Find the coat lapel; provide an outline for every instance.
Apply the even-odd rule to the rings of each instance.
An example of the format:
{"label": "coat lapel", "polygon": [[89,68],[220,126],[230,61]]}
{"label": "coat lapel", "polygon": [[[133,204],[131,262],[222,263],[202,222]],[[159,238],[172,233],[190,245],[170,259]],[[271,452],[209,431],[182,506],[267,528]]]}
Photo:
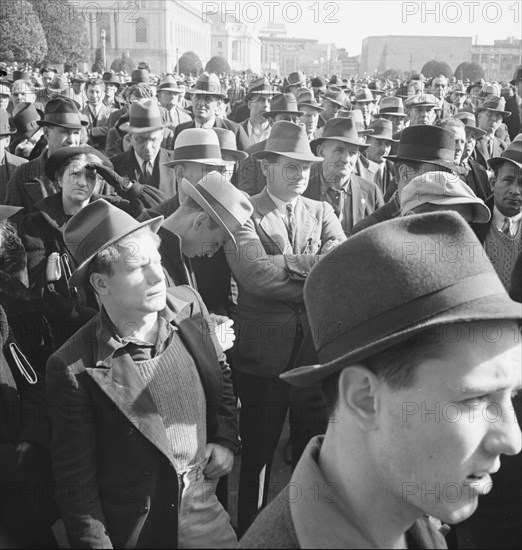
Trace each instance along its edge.
{"label": "coat lapel", "polygon": [[365,211],[367,204],[367,196],[365,192],[361,190],[359,183],[356,178],[352,177],[350,185],[351,185],[352,197],[352,209],[353,223],[354,225],[359,221],[365,217]]}
{"label": "coat lapel", "polygon": [[313,234],[318,222],[317,218],[312,214],[308,205],[300,197],[297,199],[295,211],[297,229],[296,236],[294,253],[301,254],[305,249],[309,240]]}
{"label": "coat lapel", "polygon": [[[278,212],[276,206],[270,198],[265,188],[259,197],[257,207],[259,213],[263,216],[259,223],[267,237],[276,244],[282,254],[287,251],[290,244],[288,236],[288,231],[281,216]],[[262,243],[266,247],[267,243],[266,241]]]}

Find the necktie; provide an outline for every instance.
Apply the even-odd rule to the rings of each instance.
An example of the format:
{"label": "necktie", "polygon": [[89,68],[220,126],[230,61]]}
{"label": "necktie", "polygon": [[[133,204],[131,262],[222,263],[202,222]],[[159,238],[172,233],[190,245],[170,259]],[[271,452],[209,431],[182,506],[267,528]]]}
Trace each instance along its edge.
{"label": "necktie", "polygon": [[150,181],[151,175],[150,166],[150,162],[146,161],[144,161],[142,167],[142,180],[140,183],[143,185],[148,185]]}
{"label": "necktie", "polygon": [[295,245],[296,225],[296,220],[292,203],[288,203],[286,206],[287,218],[287,223],[288,237],[291,244],[293,249]]}
{"label": "necktie", "polygon": [[504,223],[501,229],[501,232],[509,236],[512,236],[511,226],[512,226],[511,220],[509,217],[505,217],[504,219]]}
{"label": "necktie", "polygon": [[330,203],[336,215],[340,218],[342,214],[344,207],[344,196],[345,190],[337,190],[333,188],[328,188],[327,194],[330,199]]}
{"label": "necktie", "polygon": [[491,138],[489,138],[488,143],[488,153],[490,157],[490,159],[493,155],[493,139]]}

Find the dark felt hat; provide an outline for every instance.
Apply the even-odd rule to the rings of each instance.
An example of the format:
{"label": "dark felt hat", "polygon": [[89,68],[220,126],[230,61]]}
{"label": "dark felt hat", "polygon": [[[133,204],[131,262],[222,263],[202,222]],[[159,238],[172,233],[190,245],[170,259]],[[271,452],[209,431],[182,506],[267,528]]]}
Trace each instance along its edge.
{"label": "dark felt hat", "polygon": [[377,119],[370,124],[368,128],[369,130],[373,130],[371,137],[392,142],[396,142],[400,141],[393,138],[393,125],[391,121],[384,119]]}
{"label": "dark felt hat", "polygon": [[61,97],[63,98],[52,99],[46,104],[45,109],[44,119],[37,122],[41,126],[57,126],[70,129],[80,129],[84,126],[88,126],[88,121],[83,119],[75,101],[74,100]]}
{"label": "dark felt hat", "polygon": [[351,105],[348,97],[342,90],[338,89],[328,89],[323,98],[323,101],[329,101],[345,109],[349,109]]}
{"label": "dark felt hat", "polygon": [[274,91],[269,81],[266,77],[262,77],[252,81],[249,86],[247,90],[246,97],[248,100],[256,97],[257,96],[266,96],[271,97],[274,95]]}
{"label": "dark felt hat", "polygon": [[236,137],[233,131],[223,128],[219,128],[213,127],[212,129],[216,134],[218,138],[222,156],[226,154],[234,159],[234,161],[240,161],[246,159],[249,155],[245,152],[237,150],[237,144]]}
{"label": "dark felt hat", "polygon": [[520,65],[515,71],[513,78],[509,83],[515,85],[518,81],[522,80],[522,65]]}
{"label": "dark felt hat", "polygon": [[506,162],[513,164],[522,170],[522,140],[515,140],[503,151],[500,157],[494,157],[488,160],[488,164],[492,169],[503,163]]}
{"label": "dark felt hat", "polygon": [[88,283],[86,277],[90,263],[99,252],[130,234],[144,227],[150,226],[151,230],[157,232],[163,220],[163,216],[153,218],[144,222],[140,223],[127,213],[104,200],[100,199],[87,205],[70,219],[64,230],[64,240],[67,247],[73,254],[78,266],[69,280],[69,287],[84,286]]}
{"label": "dark felt hat", "polygon": [[55,181],[57,170],[62,166],[70,159],[76,156],[83,155],[93,155],[99,158],[102,163],[111,169],[113,166],[109,159],[102,153],[90,146],[84,146],[82,147],[63,147],[54,152],[47,160],[45,166],[45,174],[50,181]]}
{"label": "dark felt hat", "polygon": [[356,123],[350,118],[334,118],[329,120],[328,120],[323,129],[323,133],[321,137],[310,142],[310,146],[314,152],[317,150],[317,146],[325,140],[336,140],[359,146],[361,151],[365,150],[370,146],[360,140]]}
{"label": "dark felt hat", "polygon": [[313,108],[321,112],[325,110],[315,99],[313,92],[307,88],[301,88],[296,91],[296,98],[299,108],[302,108],[304,106]]}
{"label": "dark felt hat", "polygon": [[299,117],[305,113],[298,110],[297,100],[295,95],[291,93],[281,93],[273,96],[270,106],[270,110],[262,114],[264,118],[274,117],[278,114],[286,114],[295,115]]}
{"label": "dark felt hat", "polygon": [[465,173],[465,168],[454,163],[455,151],[455,140],[452,132],[440,127],[429,125],[415,125],[405,128],[402,132],[396,154],[382,157],[392,161],[417,162],[424,162],[444,167],[461,174]]}
{"label": "dark felt hat", "polygon": [[108,71],[103,74],[102,80],[107,84],[112,84],[118,86],[120,86],[121,83],[119,78],[115,73],[111,71]]}
{"label": "dark felt hat", "polygon": [[[415,335],[433,333],[437,327],[456,323],[489,321],[518,320],[522,318],[522,308],[510,299],[493,266],[483,253],[478,239],[463,218],[455,212],[439,212],[427,214],[401,217],[375,225],[353,236],[334,250],[314,267],[305,284],[304,295],[313,339],[320,365],[300,367],[283,374],[282,378],[296,386],[310,386],[350,365],[354,365]],[[470,253],[449,253],[455,250],[455,243],[466,243]],[[432,254],[425,251],[442,251]]]}
{"label": "dark felt hat", "polygon": [[25,102],[16,105],[13,111],[12,123],[16,130],[16,135],[26,139],[30,138],[35,133],[39,130],[40,127],[37,122],[44,117],[44,113],[40,110],[36,108],[34,103],[29,103]]}
{"label": "dark felt hat", "polygon": [[5,136],[14,134],[17,131],[11,127],[9,115],[5,109],[0,109],[0,136]]}
{"label": "dark felt hat", "polygon": [[452,118],[460,120],[464,123],[466,131],[470,132],[478,139],[484,136],[486,132],[476,126],[476,119],[474,114],[467,111],[460,111],[462,112],[455,113]]}
{"label": "dark felt hat", "polygon": [[131,74],[131,80],[126,84],[129,86],[136,84],[150,84],[150,74],[148,70],[144,69],[134,69]]}
{"label": "dark felt hat", "polygon": [[494,95],[489,95],[482,104],[481,106],[476,108],[476,113],[486,110],[486,111],[495,112],[502,114],[503,118],[507,118],[511,116],[511,112],[505,110],[506,104],[505,98]]}
{"label": "dark felt hat", "polygon": [[147,133],[162,129],[164,125],[161,118],[161,113],[159,105],[155,99],[145,99],[147,100],[138,101],[132,104],[129,111],[129,122],[121,125],[120,129],[131,134]]}

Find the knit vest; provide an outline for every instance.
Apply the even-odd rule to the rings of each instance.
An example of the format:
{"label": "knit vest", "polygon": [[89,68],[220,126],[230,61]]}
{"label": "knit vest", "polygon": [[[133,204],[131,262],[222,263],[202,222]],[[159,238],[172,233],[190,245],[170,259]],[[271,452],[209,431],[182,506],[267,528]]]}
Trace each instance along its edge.
{"label": "knit vest", "polygon": [[512,237],[500,231],[492,223],[490,229],[487,235],[484,245],[485,250],[505,288],[509,292],[511,285],[511,279],[516,260],[522,249],[522,231],[520,228],[515,236]]}
{"label": "knit vest", "polygon": [[195,364],[193,359],[183,344],[177,332],[172,335],[170,343],[163,353],[149,360],[135,362],[140,374],[147,384],[164,424],[175,462],[175,467],[178,472],[202,462],[205,457],[205,448],[207,439],[206,428],[206,411],[204,390]]}

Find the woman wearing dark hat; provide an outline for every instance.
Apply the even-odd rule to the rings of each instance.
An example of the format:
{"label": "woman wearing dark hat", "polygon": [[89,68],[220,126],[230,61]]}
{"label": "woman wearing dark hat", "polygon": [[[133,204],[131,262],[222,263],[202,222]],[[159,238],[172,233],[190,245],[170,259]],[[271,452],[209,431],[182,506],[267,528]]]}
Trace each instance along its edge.
{"label": "woman wearing dark hat", "polygon": [[59,192],[44,199],[35,205],[35,212],[24,217],[19,228],[28,254],[28,269],[30,288],[42,297],[49,311],[49,318],[57,341],[62,344],[79,328],[97,312],[97,303],[92,293],[88,290],[68,288],[68,279],[76,267],[73,254],[64,243],[63,229],[70,218],[91,202],[102,197],[97,193],[105,182],[112,186],[119,195],[104,196],[105,199],[135,217],[145,208],[152,208],[163,200],[163,195],[156,190],[119,177],[112,169],[112,164],[103,154],[90,147],[61,148],[51,155],[46,163],[45,170],[47,177],[61,188]]}

